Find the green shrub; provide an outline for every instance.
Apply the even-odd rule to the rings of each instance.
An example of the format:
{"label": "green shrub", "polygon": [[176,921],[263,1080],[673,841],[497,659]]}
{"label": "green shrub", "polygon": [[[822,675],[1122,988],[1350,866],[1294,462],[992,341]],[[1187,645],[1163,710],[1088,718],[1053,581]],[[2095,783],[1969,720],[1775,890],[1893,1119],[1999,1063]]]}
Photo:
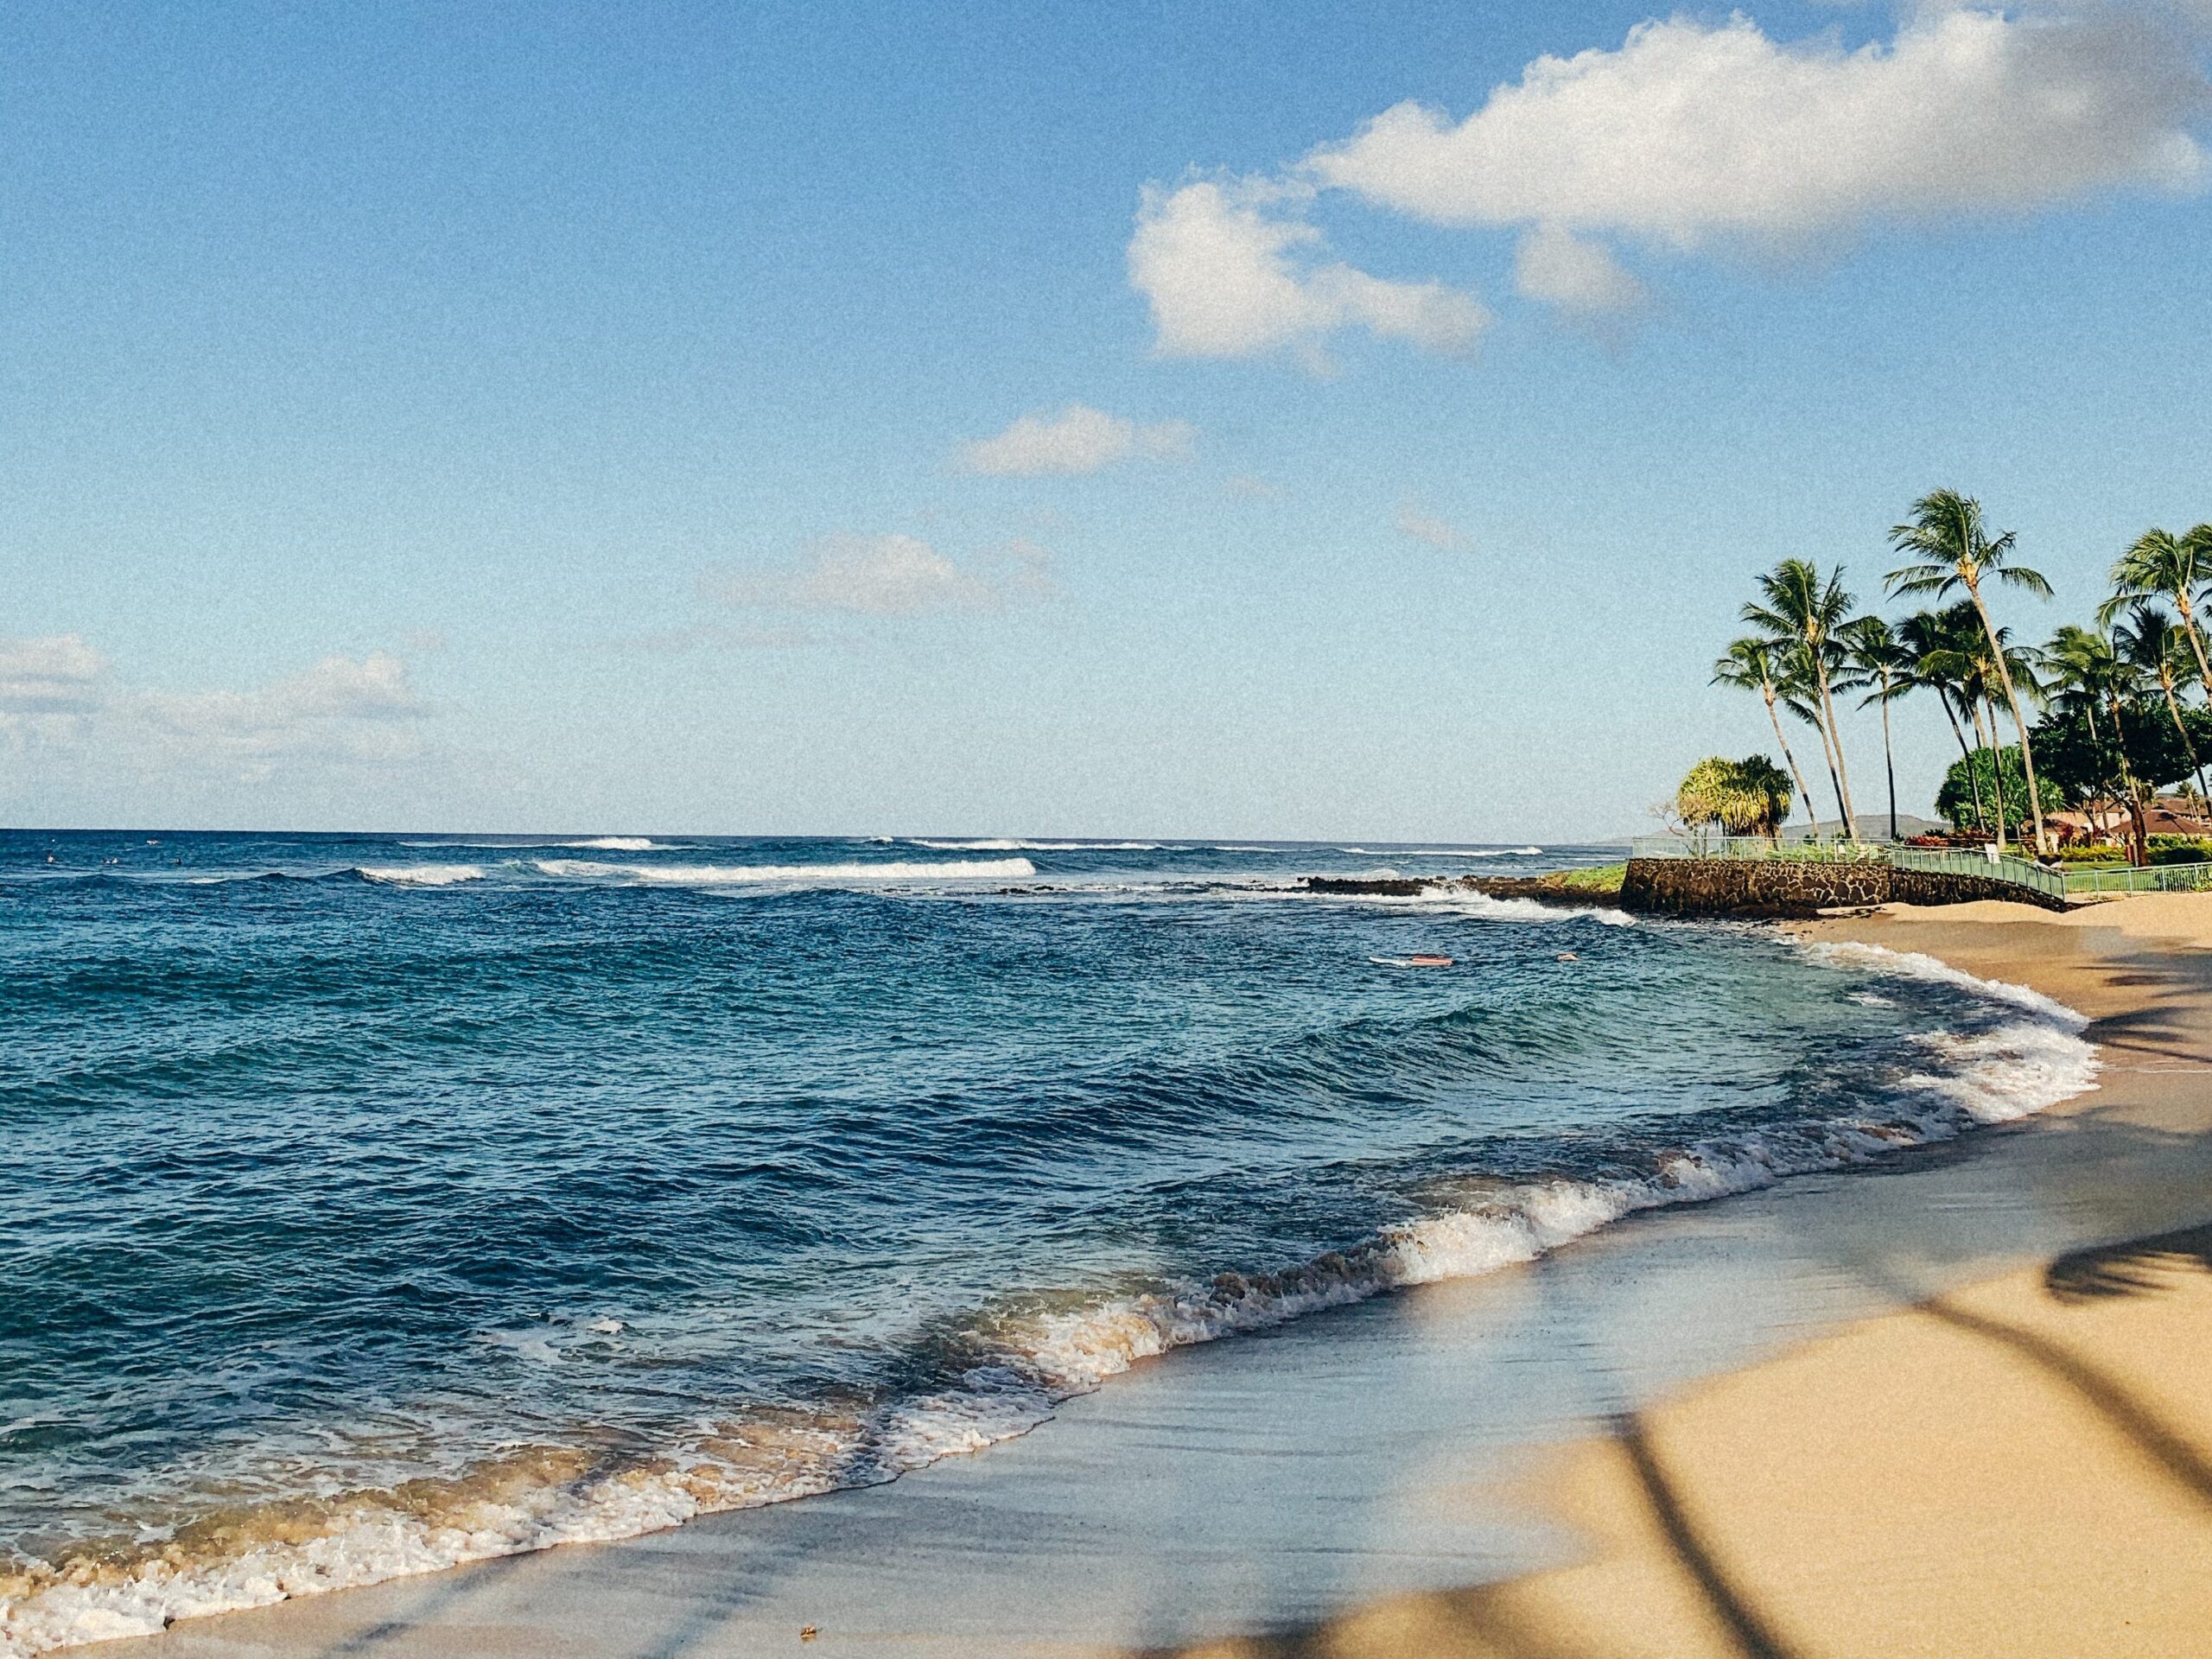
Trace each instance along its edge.
{"label": "green shrub", "polygon": [[1595,894],[1618,894],[1622,889],[1627,868],[1624,862],[1596,868],[1558,872],[1544,878],[1546,886]]}
{"label": "green shrub", "polygon": [[2070,845],[2059,848],[2055,855],[2061,861],[2074,865],[2124,864],[2128,861],[2125,847],[2112,845]]}

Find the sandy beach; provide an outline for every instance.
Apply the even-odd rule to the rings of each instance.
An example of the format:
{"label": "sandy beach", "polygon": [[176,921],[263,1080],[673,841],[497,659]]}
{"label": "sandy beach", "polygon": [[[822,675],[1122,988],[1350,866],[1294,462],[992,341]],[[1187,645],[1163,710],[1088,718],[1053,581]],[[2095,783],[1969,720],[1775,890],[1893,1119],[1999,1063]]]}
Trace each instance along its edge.
{"label": "sandy beach", "polygon": [[877,1488],[727,1516],[601,1548],[571,1548],[178,1625],[167,1637],[100,1648],[120,1659],[266,1659],[308,1654],[683,1656],[807,1651],[1080,1656],[1179,1653],[1219,1659],[1434,1655],[2193,1654],[2212,1623],[2212,1430],[2202,1380],[2212,1368],[2212,898],[2142,898],[2062,918],[1995,904],[1811,924],[1812,937],[1930,954],[1978,976],[2037,988],[2093,1016],[2105,1064],[2099,1089],[2031,1122],[1711,1205],[1639,1216],[1525,1268],[1425,1287],[1140,1369],[1027,1439]]}

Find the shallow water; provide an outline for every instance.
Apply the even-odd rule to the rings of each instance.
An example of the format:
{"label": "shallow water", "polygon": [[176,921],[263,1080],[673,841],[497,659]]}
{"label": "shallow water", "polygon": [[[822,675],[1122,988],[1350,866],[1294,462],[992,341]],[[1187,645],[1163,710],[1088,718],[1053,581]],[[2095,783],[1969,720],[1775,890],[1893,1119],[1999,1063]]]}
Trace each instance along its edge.
{"label": "shallow water", "polygon": [[0,1542],[16,1566],[0,1630],[16,1649],[160,1625],[160,1619],[873,1480],[1020,1432],[1140,1357],[1413,1283],[1521,1261],[1637,1207],[1716,1196],[2037,1109],[2086,1083],[2089,1053],[2064,1011],[1878,952],[1804,952],[1758,929],[1654,924],[1477,899],[1359,902],[1282,891],[1294,874],[1541,868],[1599,855],[1489,849],[1086,844],[983,836],[869,841],[36,835],[0,836],[0,1119],[14,1155],[0,1171]]}

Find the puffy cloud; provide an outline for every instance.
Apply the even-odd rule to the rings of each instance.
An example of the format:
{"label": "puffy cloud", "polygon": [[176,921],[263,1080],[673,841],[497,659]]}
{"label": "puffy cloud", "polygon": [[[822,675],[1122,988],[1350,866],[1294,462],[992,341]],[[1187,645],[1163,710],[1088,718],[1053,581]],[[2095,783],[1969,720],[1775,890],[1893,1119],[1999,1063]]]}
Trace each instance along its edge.
{"label": "puffy cloud", "polygon": [[1402,505],[1394,521],[1394,528],[1401,535],[1445,552],[1459,553],[1472,550],[1472,538],[1450,521],[1424,512],[1409,503]]}
{"label": "puffy cloud", "polygon": [[1778,42],[1741,13],[1718,22],[1682,16],[1637,25],[1618,47],[1537,59],[1462,119],[1414,101],[1387,109],[1347,141],[1321,146],[1275,180],[1147,189],[1128,256],[1131,281],[1150,300],[1162,353],[1235,357],[1314,343],[1348,325],[1409,338],[1432,350],[1465,353],[1488,319],[1471,297],[1437,283],[1384,284],[1347,265],[1324,264],[1320,233],[1300,215],[1316,193],[1334,189],[1436,226],[1519,230],[1515,283],[1521,293],[1586,321],[1626,318],[1648,302],[1643,286],[1618,260],[1608,238],[1688,254],[1747,248],[1783,251],[1845,240],[1878,224],[1939,225],[1976,216],[2032,213],[2123,190],[2195,191],[2212,175],[2197,130],[2212,109],[2202,60],[2212,0],[2031,0],[2015,8],[1923,0],[1886,40],[1847,49],[1833,34]]}
{"label": "puffy cloud", "polygon": [[797,563],[783,567],[721,573],[702,582],[702,593],[709,600],[734,608],[825,612],[880,617],[908,617],[933,613],[994,611],[1017,601],[1041,598],[1050,593],[1049,550],[1019,537],[963,565],[917,537],[894,533],[874,536],[837,535],[812,543]]}
{"label": "puffy cloud", "polygon": [[[1311,178],[1443,226],[1532,226],[1624,233],[1687,251],[1731,239],[1783,245],[1853,231],[1877,220],[1935,221],[1961,214],[2029,211],[2083,199],[2113,188],[2193,188],[2205,177],[2205,155],[2188,128],[2208,110],[2208,88],[2175,14],[2157,7],[2091,6],[2069,12],[1934,8],[1900,28],[1893,40],[1847,51],[1829,37],[1778,44],[1742,15],[1713,25],[1685,18],[1639,24],[1619,48],[1540,58],[1462,122],[1414,102],[1387,110],[1350,142],[1316,151],[1306,163]],[[1558,251],[1556,243],[1530,256],[1541,283]],[[1559,282],[1568,293],[1589,294],[1587,275]]]}
{"label": "puffy cloud", "polygon": [[1056,416],[1024,415],[996,435],[964,444],[957,459],[963,470],[990,475],[1089,474],[1132,457],[1166,461],[1188,460],[1196,437],[1196,428],[1179,419],[1144,426],[1080,404],[1070,404]]}
{"label": "puffy cloud", "polygon": [[0,642],[0,742],[20,753],[125,767],[207,773],[258,783],[283,771],[388,763],[413,758],[423,747],[416,725],[431,712],[410,684],[404,663],[387,652],[373,652],[360,659],[328,656],[299,674],[252,690],[170,692],[136,690],[114,680],[104,657],[77,635]]}
{"label": "puffy cloud", "polygon": [[1149,302],[1160,353],[1172,356],[1241,358],[1294,347],[1314,362],[1327,337],[1345,327],[1360,327],[1445,356],[1470,356],[1491,319],[1472,296],[1436,282],[1400,283],[1381,279],[1342,263],[1318,263],[1325,241],[1317,227],[1294,219],[1269,216],[1265,207],[1294,199],[1294,193],[1249,182],[1234,189],[1214,181],[1197,181],[1172,191],[1146,187],[1128,254],[1129,282]]}

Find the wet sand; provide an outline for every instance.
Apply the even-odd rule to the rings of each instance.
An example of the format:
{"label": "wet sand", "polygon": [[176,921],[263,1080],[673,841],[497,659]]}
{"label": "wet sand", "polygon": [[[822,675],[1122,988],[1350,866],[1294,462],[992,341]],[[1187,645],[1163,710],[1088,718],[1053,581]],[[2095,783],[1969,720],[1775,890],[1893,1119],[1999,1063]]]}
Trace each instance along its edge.
{"label": "wet sand", "polygon": [[[2202,1652],[2212,1605],[2212,1282],[2195,1227],[2212,1216],[2212,899],[2145,899],[2063,919],[1999,905],[1820,925],[1825,934],[1932,953],[1975,974],[2032,984],[2094,1015],[2108,1066],[2101,1090],[2039,1121],[1703,1207],[1637,1216],[1526,1268],[1415,1290],[1146,1366],[988,1456],[934,1465],[889,1486],[728,1516],[605,1547],[574,1547],[177,1626],[168,1637],[99,1648],[116,1659],[245,1659],[245,1656],[543,1654],[611,1659],[802,1651],[917,1655],[1103,1655],[1141,1650],[1260,1656]],[[2130,1253],[2098,1248],[2152,1233],[2170,1236]]]}

